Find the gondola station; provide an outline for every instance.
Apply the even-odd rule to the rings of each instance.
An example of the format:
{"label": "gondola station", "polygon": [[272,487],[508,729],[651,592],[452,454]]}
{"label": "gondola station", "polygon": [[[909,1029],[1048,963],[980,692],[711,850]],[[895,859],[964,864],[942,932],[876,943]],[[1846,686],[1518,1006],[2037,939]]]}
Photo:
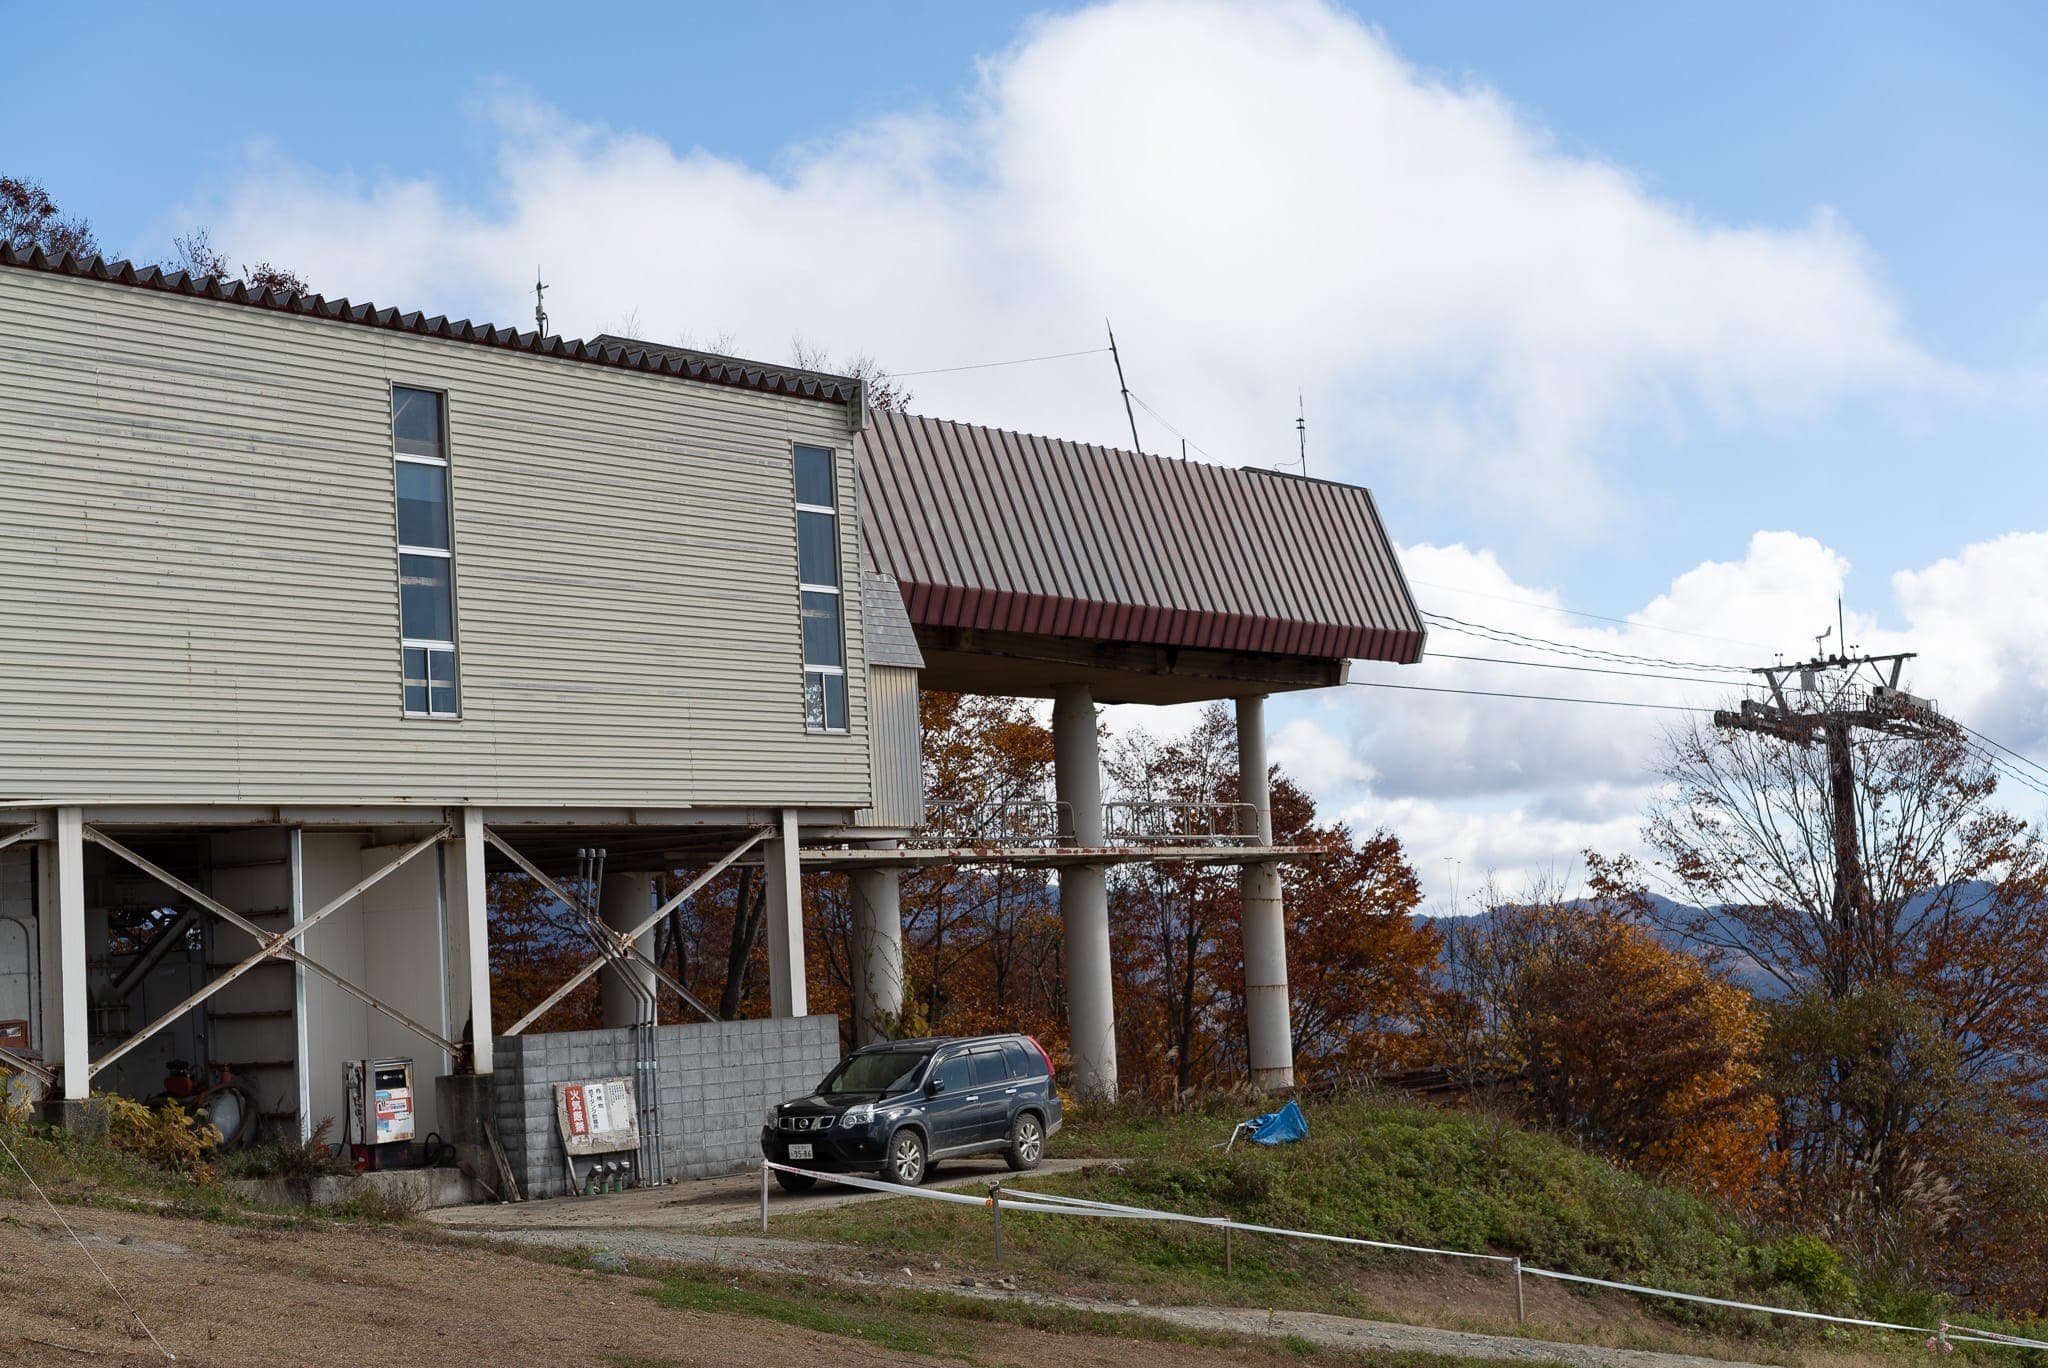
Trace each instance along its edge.
{"label": "gondola station", "polygon": [[[251,1128],[300,1136],[336,1117],[366,1162],[431,1136],[536,1194],[728,1171],[754,1155],[762,1107],[812,1085],[840,1056],[839,1022],[808,1011],[801,888],[807,871],[847,871],[856,884],[857,1040],[902,1007],[899,872],[916,864],[1013,861],[1057,870],[1070,1015],[1069,1087],[1100,1098],[1117,1090],[1105,870],[1132,861],[1198,861],[1242,868],[1252,1081],[1291,1081],[1284,914],[1266,794],[1264,698],[1342,683],[1349,660],[1417,661],[1424,628],[1367,490],[869,409],[860,381],[613,337],[585,342],[0,245],[0,667],[0,1063],[60,1121],[93,1125],[93,1095],[231,1088]],[[921,788],[920,688],[1051,699],[1058,785],[1043,803],[931,814]],[[757,867],[765,890],[771,1016],[722,1022],[650,957],[657,874],[682,875],[681,898],[736,865]],[[1103,802],[1097,705],[1236,701],[1244,801],[1229,808]],[[600,976],[604,1029],[548,1034],[491,1012],[489,875],[521,870],[591,925],[589,965],[561,991]]]}

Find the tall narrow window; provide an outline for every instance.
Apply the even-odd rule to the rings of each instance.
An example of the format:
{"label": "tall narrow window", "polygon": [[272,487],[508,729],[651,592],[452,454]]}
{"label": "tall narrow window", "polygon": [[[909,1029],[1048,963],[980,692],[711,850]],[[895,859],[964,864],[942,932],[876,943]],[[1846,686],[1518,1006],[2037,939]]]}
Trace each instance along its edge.
{"label": "tall narrow window", "polygon": [[403,710],[407,716],[456,717],[459,709],[454,613],[454,570],[449,503],[449,468],[443,395],[429,391],[397,387],[392,388],[398,542]]}
{"label": "tall narrow window", "polygon": [[807,728],[813,731],[845,731],[848,725],[847,684],[844,655],[839,540],[834,454],[831,450],[800,445],[793,448],[799,568],[799,588]]}

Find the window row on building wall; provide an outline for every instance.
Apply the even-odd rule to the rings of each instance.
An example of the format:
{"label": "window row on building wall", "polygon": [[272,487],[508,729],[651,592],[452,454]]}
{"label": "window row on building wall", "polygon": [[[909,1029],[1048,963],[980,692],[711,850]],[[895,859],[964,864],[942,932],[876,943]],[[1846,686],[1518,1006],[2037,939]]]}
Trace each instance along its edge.
{"label": "window row on building wall", "polygon": [[[456,624],[456,561],[451,510],[451,431],[445,394],[431,390],[393,386],[392,412],[400,622],[400,684],[403,713],[407,718],[456,719],[462,715]],[[802,696],[806,728],[815,732],[843,732],[849,729],[836,454],[827,448],[797,444],[792,451],[798,560],[798,609],[803,661]]]}

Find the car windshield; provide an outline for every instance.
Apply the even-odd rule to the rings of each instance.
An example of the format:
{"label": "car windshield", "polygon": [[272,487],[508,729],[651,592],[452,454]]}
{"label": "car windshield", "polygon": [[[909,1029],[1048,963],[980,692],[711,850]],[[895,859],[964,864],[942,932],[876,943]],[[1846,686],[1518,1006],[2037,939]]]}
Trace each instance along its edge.
{"label": "car windshield", "polygon": [[855,1055],[846,1060],[828,1076],[821,1088],[823,1094],[862,1093],[887,1093],[910,1089],[930,1056],[923,1053],[900,1052]]}

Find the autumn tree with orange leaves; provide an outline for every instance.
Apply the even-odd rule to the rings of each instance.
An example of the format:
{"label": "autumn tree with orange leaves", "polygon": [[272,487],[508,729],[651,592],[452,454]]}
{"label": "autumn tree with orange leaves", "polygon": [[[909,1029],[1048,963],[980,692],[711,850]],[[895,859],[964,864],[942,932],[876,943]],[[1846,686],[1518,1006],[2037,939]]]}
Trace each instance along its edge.
{"label": "autumn tree with orange leaves", "polygon": [[[1396,838],[1381,832],[1360,842],[1344,823],[1319,824],[1313,799],[1276,768],[1269,778],[1275,842],[1320,852],[1282,865],[1297,1081],[1305,1086],[1361,1082],[1435,1054],[1435,1028],[1451,1007],[1450,995],[1435,982],[1439,935],[1412,915],[1420,900],[1416,879]],[[1109,881],[1113,960],[1116,966],[1120,1081],[1133,1091],[1164,1096],[1241,1082],[1248,1072],[1240,882],[1236,867],[1164,863],[1127,865]],[[1106,767],[1110,790],[1121,800],[1235,803],[1239,792],[1235,720],[1227,705],[1211,704],[1188,736],[1170,742],[1130,732],[1113,747]]]}
{"label": "autumn tree with orange leaves", "polygon": [[[1769,1052],[1782,1123],[1778,1132],[1787,1214],[1828,1231],[1866,1263],[1905,1276],[1931,1272],[1970,1295],[2027,1297],[2015,1309],[2048,1310],[2042,1238],[2048,1231],[2048,857],[2040,832],[1996,803],[1998,776],[1959,728],[1920,738],[1858,733],[1851,751],[1858,879],[1846,879],[1835,845],[1833,780],[1823,751],[1747,732],[1696,726],[1673,735],[1664,768],[1667,795],[1650,814],[1651,864],[1593,860],[1596,889],[1632,897],[1667,931],[1772,985]],[[1651,883],[1673,895],[1671,901],[1647,897]]]}
{"label": "autumn tree with orange leaves", "polygon": [[1451,929],[1452,962],[1458,983],[1478,1013],[1480,1029],[1469,1071],[1502,1080],[1531,1122],[1562,1131],[1617,1161],[1733,1202],[1747,1203],[1768,1171],[1776,1110],[1764,1085],[1764,1019],[1746,990],[1716,975],[1696,957],[1665,945],[1615,903],[1569,901],[1550,895],[1514,901],[1490,897],[1491,910]]}

